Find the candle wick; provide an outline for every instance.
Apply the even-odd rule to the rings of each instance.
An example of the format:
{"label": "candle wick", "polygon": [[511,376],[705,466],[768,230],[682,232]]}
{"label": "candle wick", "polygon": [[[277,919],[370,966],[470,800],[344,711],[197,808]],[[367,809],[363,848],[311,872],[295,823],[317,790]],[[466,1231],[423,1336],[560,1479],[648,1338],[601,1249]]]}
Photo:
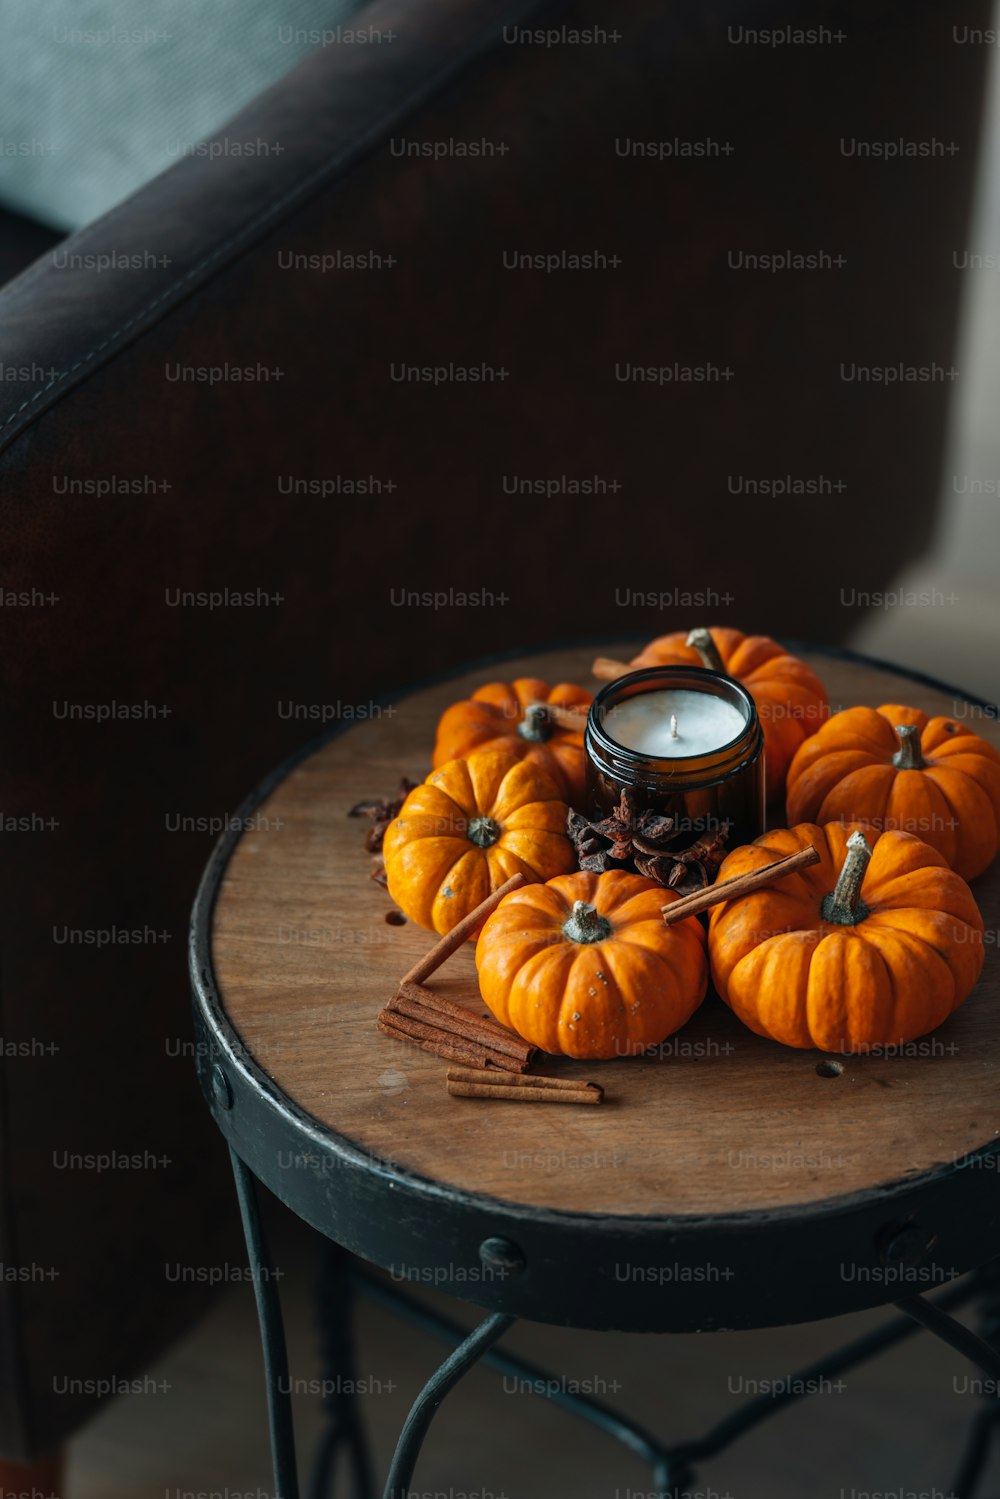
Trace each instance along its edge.
{"label": "candle wick", "polygon": [[678,720],[676,715],[671,715],[671,738],[678,738]]}

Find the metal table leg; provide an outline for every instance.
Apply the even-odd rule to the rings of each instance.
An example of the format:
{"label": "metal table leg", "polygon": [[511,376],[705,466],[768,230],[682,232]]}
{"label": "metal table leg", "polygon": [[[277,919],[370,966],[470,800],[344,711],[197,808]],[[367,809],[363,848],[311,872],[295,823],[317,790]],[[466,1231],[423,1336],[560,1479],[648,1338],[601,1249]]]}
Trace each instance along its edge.
{"label": "metal table leg", "polygon": [[[1000,1427],[1000,1400],[994,1392],[984,1396],[984,1402],[972,1424],[951,1490],[955,1499],[972,1499],[986,1465],[993,1441]],[[977,1310],[980,1328],[985,1341],[995,1347],[1000,1341],[1000,1267],[995,1262],[979,1273],[978,1280],[981,1285],[980,1301]]]}
{"label": "metal table leg", "polygon": [[962,1354],[993,1379],[1000,1381],[1000,1354],[980,1337],[941,1308],[920,1296],[916,1295],[895,1303],[899,1308],[929,1331]]}
{"label": "metal table leg", "polygon": [[[230,1152],[254,1288],[262,1341],[276,1499],[299,1499],[299,1492],[286,1342],[276,1278],[263,1229],[253,1174],[230,1146]],[[444,1397],[481,1356],[517,1319],[511,1316],[495,1313],[470,1334],[429,1379],[411,1408],[397,1444],[385,1491],[386,1499],[405,1499],[425,1435]],[[345,1433],[350,1446],[357,1492],[364,1494],[371,1475],[363,1438],[355,1417],[349,1428],[332,1428],[326,1458],[322,1449],[314,1478],[314,1492],[318,1497],[329,1482],[334,1454]],[[336,1339],[337,1348],[343,1348],[343,1329]]]}
{"label": "metal table leg", "polygon": [[486,1350],[502,1336],[517,1319],[510,1315],[494,1313],[483,1321],[454,1351],[440,1366],[427,1382],[411,1408],[397,1444],[384,1494],[384,1499],[406,1499],[417,1458],[433,1417],[446,1395],[479,1359]]}
{"label": "metal table leg", "polygon": [[358,1385],[354,1333],[354,1293],[350,1254],[334,1242],[322,1237],[316,1289],[321,1349],[323,1402],[328,1422],[315,1455],[309,1488],[310,1499],[332,1499],[341,1455],[345,1456],[351,1476],[351,1492],[355,1499],[374,1499],[373,1467],[357,1395]]}
{"label": "metal table leg", "polygon": [[287,1355],[282,1314],[274,1268],[266,1243],[257,1200],[255,1177],[230,1146],[230,1153],[256,1299],[264,1362],[276,1499],[299,1499],[299,1494]]}
{"label": "metal table leg", "polygon": [[[981,1316],[985,1337],[980,1337],[934,1304],[917,1295],[896,1304],[922,1326],[962,1354],[988,1375],[992,1381],[994,1390],[1000,1389],[1000,1354],[993,1345],[1000,1330],[1000,1304],[998,1300],[997,1269],[991,1266],[979,1277],[983,1284],[984,1300]],[[1000,1421],[1000,1401],[991,1393],[973,1420],[951,1492],[955,1499],[971,1499],[986,1466],[993,1436]]]}

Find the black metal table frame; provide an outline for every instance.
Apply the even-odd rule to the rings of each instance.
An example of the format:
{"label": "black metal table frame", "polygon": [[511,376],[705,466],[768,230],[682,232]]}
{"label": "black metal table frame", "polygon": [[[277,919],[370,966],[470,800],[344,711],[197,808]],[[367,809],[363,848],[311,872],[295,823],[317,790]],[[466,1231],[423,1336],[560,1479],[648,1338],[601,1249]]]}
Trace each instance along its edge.
{"label": "black metal table frame", "polygon": [[[323,1388],[352,1391],[351,1288],[353,1283],[456,1347],[419,1392],[402,1430],[385,1486],[385,1499],[405,1499],[424,1437],[443,1397],[477,1361],[526,1379],[561,1406],[594,1423],[649,1464],[655,1491],[665,1499],[680,1499],[700,1464],[762,1421],[923,1327],[957,1349],[993,1381],[1000,1381],[1000,1279],[1000,1211],[984,1211],[982,1177],[993,1183],[999,1143],[951,1165],[870,1193],[826,1201],[817,1209],[698,1218],[614,1218],[533,1210],[445,1187],[369,1155],[298,1110],[243,1047],[223,1010],[211,967],[211,932],[216,893],[245,821],[296,765],[347,726],[318,737],[272,774],[244,803],[212,854],[191,915],[190,965],[200,1081],[214,1119],[229,1145],[260,1322],[277,1499],[299,1499],[287,1359],[279,1294],[260,1219],[256,1185],[261,1181],[328,1240],[330,1260],[321,1298],[324,1363],[335,1375]],[[919,1266],[923,1284],[935,1284],[974,1270],[933,1300],[917,1294],[895,1302],[903,1315],[778,1383],[776,1392],[752,1399],[697,1440],[668,1444],[599,1401],[563,1388],[544,1371],[494,1346],[519,1316],[596,1330],[682,1331],[763,1327],[886,1304],[885,1284]],[[329,1422],[313,1471],[310,1499],[327,1499],[340,1454],[349,1457],[356,1499],[371,1499],[375,1482],[353,1393],[327,1396]],[[723,1283],[685,1284],[682,1305],[675,1296],[658,1301],[646,1287],[615,1283],[613,1264],[667,1245],[675,1257],[697,1265],[721,1249],[740,1273]],[[438,1287],[486,1308],[490,1314],[470,1333],[361,1268],[352,1257],[385,1267],[401,1264],[437,1269],[441,1243],[449,1245],[451,1278],[434,1276]],[[958,1499],[970,1499],[985,1463],[1000,1403],[989,1395],[975,1419],[951,1492]],[[845,651],[826,654],[906,676],[996,716],[993,705],[920,674]],[[866,1296],[832,1272],[846,1253],[875,1270]],[[956,1307],[978,1295],[983,1301],[980,1337],[951,1315]],[[775,1277],[769,1245],[778,1233],[787,1264],[809,1265],[809,1275]],[[582,1233],[586,1237],[585,1276],[566,1275]],[[484,669],[513,654],[469,666]]]}

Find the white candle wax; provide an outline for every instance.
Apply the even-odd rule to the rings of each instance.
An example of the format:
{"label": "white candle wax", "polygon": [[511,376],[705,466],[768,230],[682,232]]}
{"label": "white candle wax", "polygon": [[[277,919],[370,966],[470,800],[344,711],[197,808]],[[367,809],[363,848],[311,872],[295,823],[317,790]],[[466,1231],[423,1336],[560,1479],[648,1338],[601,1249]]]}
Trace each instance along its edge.
{"label": "white candle wax", "polygon": [[657,758],[677,758],[694,756],[717,750],[736,739],[746,728],[746,717],[740,708],[726,700],[707,693],[686,688],[668,688],[637,694],[611,707],[603,717],[603,728],[608,736],[624,747]]}

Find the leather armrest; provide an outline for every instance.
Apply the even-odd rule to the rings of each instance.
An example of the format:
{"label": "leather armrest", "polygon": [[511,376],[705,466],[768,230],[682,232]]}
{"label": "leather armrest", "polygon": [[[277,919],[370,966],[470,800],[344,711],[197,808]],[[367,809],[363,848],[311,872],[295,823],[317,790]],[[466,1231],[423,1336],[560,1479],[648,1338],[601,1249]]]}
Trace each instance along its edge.
{"label": "leather armrest", "polygon": [[242,111],[227,127],[99,220],[69,237],[0,291],[0,324],[6,377],[0,384],[0,451],[28,424],[220,271],[377,147],[392,129],[484,52],[496,47],[503,28],[537,7],[526,0],[478,0],[472,5],[429,0],[403,5],[396,0],[377,0],[357,20],[384,41],[325,46]]}

